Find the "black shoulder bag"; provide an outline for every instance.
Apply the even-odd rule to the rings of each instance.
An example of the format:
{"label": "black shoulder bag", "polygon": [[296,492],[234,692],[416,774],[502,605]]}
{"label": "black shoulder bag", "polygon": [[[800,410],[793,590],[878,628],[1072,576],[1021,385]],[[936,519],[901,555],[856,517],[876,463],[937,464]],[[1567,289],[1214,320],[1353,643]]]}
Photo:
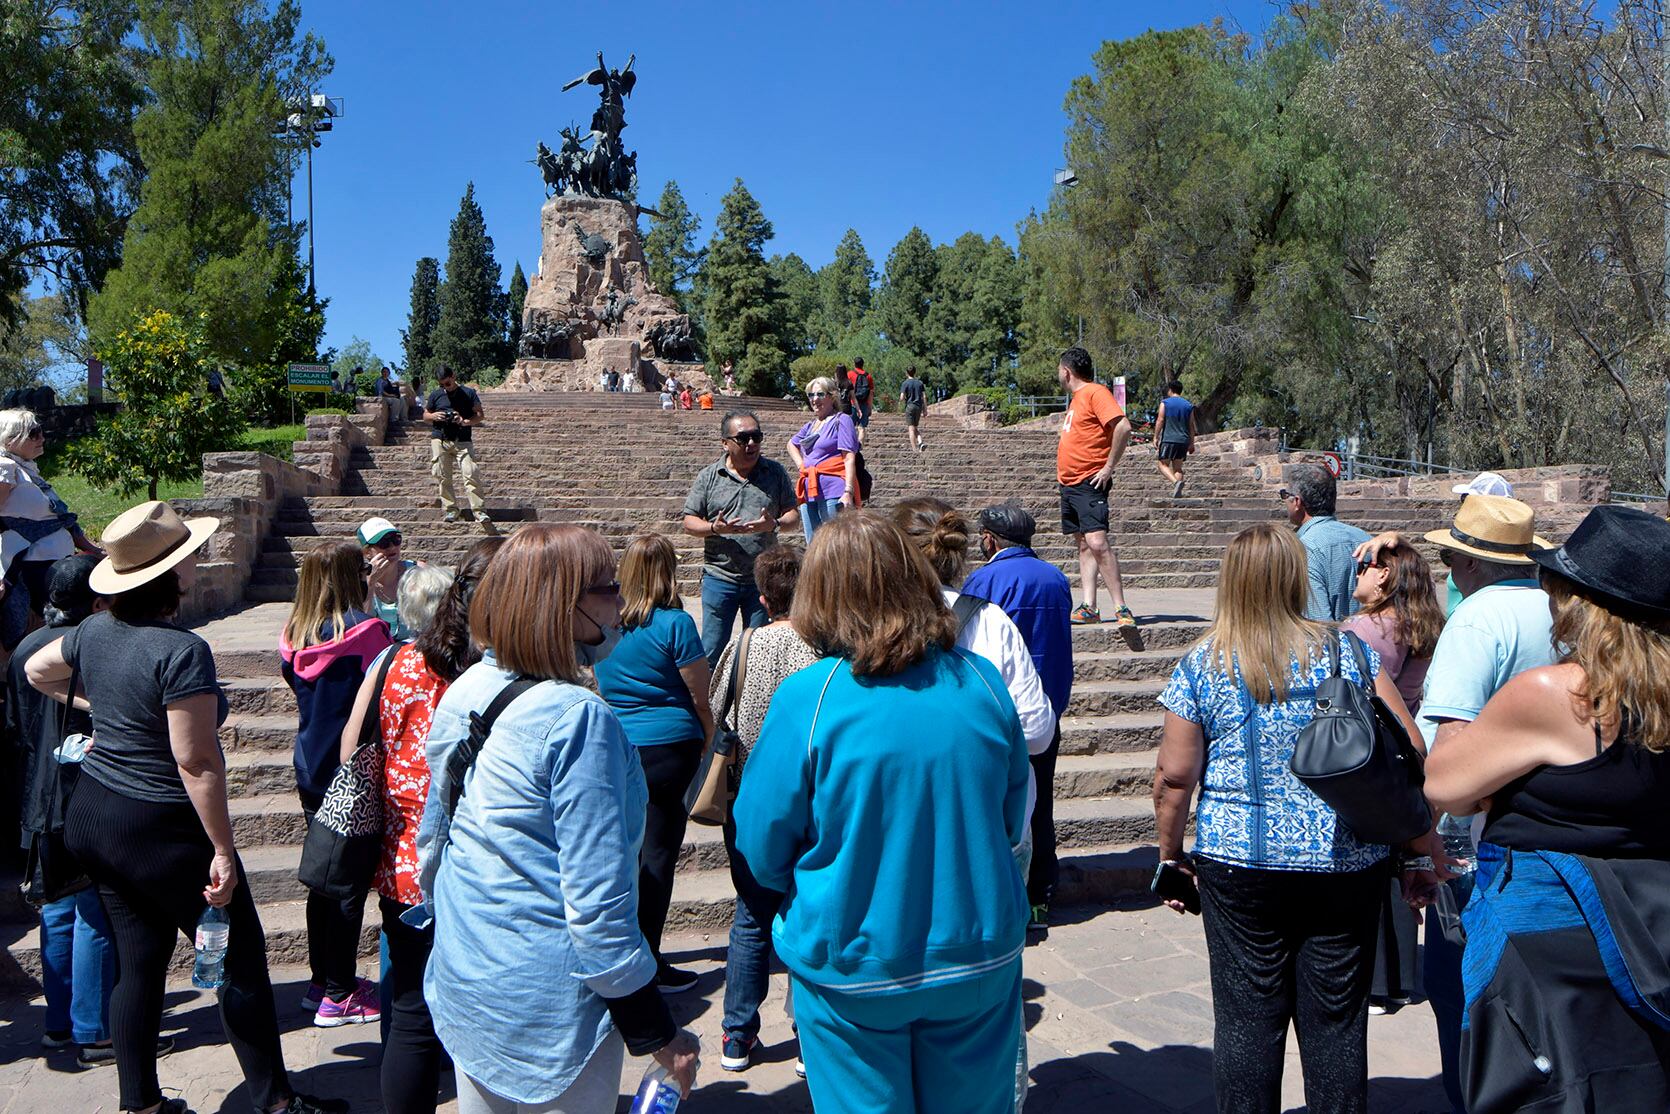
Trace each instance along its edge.
{"label": "black shoulder bag", "polygon": [[438,857],[450,842],[450,829],[458,805],[464,794],[464,782],[483,749],[497,718],[515,699],[540,682],[537,678],[518,677],[501,690],[483,712],[470,712],[470,729],[468,735],[453,751],[447,761],[448,791],[445,819],[439,831],[434,856]]}
{"label": "black shoulder bag", "polygon": [[1345,632],[1364,683],[1360,685],[1341,676],[1338,639],[1330,639],[1330,676],[1317,687],[1315,718],[1300,731],[1290,767],[1295,776],[1332,809],[1365,842],[1398,845],[1427,833],[1433,818],[1424,794],[1424,767],[1402,724],[1374,691],[1363,643],[1355,633]]}
{"label": "black shoulder bag", "polygon": [[385,749],[381,735],[380,708],[383,686],[400,647],[395,645],[385,656],[376,677],[372,700],[362,723],[359,741],[349,759],[335,770],[321,803],[307,827],[297,879],[312,892],[337,900],[348,900],[364,895],[372,881],[380,858],[384,831],[384,803]]}
{"label": "black shoulder bag", "polygon": [[951,607],[956,623],[957,637],[960,639],[966,627],[973,618],[989,601],[967,594],[960,594]]}
{"label": "black shoulder bag", "polygon": [[[30,833],[26,864],[20,888],[23,897],[30,905],[39,908],[80,891],[91,884],[79,862],[65,845],[64,828],[69,799],[81,772],[80,761],[65,763],[54,749],[36,758],[52,764],[42,787],[42,831]],[[58,737],[61,746],[68,736],[69,717],[79,680],[79,670],[77,666],[72,672],[67,700],[60,715]]]}

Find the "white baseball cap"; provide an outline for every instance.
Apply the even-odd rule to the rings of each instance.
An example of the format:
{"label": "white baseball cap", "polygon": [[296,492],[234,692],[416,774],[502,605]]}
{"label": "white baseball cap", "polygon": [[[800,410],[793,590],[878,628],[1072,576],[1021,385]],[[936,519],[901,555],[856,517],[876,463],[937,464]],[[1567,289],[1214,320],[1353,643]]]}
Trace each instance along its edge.
{"label": "white baseball cap", "polygon": [[373,545],[389,534],[394,533],[399,533],[399,529],[387,519],[380,517],[374,517],[365,521],[358,529],[358,539],[361,545]]}
{"label": "white baseball cap", "polygon": [[1467,483],[1453,486],[1452,493],[1459,495],[1467,495],[1471,494],[1499,496],[1513,498],[1513,486],[1503,477],[1497,473],[1487,471],[1480,474]]}

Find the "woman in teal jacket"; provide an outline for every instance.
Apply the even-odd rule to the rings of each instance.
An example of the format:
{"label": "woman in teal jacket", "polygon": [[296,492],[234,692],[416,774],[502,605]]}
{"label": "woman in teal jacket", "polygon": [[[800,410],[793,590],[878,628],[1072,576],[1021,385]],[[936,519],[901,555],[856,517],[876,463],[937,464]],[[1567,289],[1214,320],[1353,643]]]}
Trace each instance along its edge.
{"label": "woman in teal jacket", "polygon": [[821,1114],[958,1110],[959,1114],[998,1114],[1015,1108],[1015,1060],[996,1051],[1015,1048],[1020,1038],[1021,955],[1029,905],[1010,848],[1025,836],[1028,759],[1017,713],[997,669],[982,658],[955,648],[955,623],[927,561],[896,526],[872,512],[856,512],[826,522],[809,546],[790,617],[794,627],[825,658],[785,680],[775,693],[735,808],[738,851],[760,884],[788,895],[772,927],[774,946],[793,977],[796,1018],[813,1101]]}

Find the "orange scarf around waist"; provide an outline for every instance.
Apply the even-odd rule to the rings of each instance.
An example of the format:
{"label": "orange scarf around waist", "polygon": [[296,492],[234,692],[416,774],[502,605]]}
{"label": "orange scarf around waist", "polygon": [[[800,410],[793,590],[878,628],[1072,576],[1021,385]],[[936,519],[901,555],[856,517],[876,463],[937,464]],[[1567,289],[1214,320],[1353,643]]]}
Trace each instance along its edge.
{"label": "orange scarf around waist", "polygon": [[[805,466],[800,469],[796,487],[797,500],[805,504],[815,498],[821,498],[821,476],[828,476],[845,479],[845,453],[838,453],[813,466]],[[861,505],[861,497],[855,485],[848,484],[855,508]]]}

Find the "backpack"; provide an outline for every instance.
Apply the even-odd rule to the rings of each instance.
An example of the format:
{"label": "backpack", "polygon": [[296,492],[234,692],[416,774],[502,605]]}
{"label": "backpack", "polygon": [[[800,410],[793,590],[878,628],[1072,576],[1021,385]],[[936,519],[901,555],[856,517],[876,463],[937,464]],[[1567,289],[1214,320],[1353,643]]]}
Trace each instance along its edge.
{"label": "backpack", "polygon": [[868,400],[871,394],[873,381],[867,372],[861,370],[853,372],[853,391],[856,398],[861,402]]}
{"label": "backpack", "polygon": [[952,605],[953,614],[956,621],[957,637],[960,641],[962,635],[968,624],[989,602],[979,597],[961,593]]}
{"label": "backpack", "polygon": [[867,468],[862,450],[856,450],[855,455],[855,467],[860,499],[866,504],[870,501],[873,484],[873,477]]}

